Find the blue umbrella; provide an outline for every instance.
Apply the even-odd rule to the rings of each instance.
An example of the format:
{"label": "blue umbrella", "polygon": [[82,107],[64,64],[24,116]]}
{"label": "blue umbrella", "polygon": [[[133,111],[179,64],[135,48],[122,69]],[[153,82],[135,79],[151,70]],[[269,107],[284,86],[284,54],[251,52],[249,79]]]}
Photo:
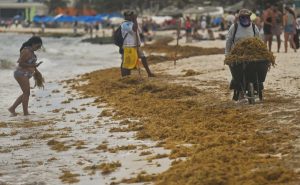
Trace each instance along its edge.
{"label": "blue umbrella", "polygon": [[54,20],[54,18],[50,16],[34,16],[33,21],[33,22],[40,23],[45,22],[43,23],[53,22]]}
{"label": "blue umbrella", "polygon": [[220,17],[218,17],[213,20],[213,24],[217,25],[221,24],[222,20],[222,18]]}
{"label": "blue umbrella", "polygon": [[89,23],[98,22],[102,22],[104,20],[103,17],[96,15],[98,16],[80,16],[76,17],[76,20],[79,22]]}
{"label": "blue umbrella", "polygon": [[76,18],[74,16],[62,15],[57,17],[53,20],[56,22],[70,22],[68,23],[76,21]]}

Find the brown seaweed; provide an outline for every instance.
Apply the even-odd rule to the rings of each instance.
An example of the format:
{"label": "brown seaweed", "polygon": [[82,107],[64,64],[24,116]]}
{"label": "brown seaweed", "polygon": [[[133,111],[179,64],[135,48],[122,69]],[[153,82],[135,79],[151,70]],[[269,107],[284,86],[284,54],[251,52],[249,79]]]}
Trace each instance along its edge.
{"label": "brown seaweed", "polygon": [[275,57],[272,52],[269,51],[266,45],[267,44],[264,44],[262,40],[258,38],[247,38],[237,43],[232,50],[229,55],[226,56],[225,59],[224,63],[227,65],[237,62],[254,62],[267,61],[271,64],[269,65],[275,66]]}

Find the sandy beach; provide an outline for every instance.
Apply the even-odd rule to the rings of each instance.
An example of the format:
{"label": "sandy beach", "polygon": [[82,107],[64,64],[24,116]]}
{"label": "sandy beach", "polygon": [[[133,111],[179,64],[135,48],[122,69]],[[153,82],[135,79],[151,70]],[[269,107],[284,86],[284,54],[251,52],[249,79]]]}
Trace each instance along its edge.
{"label": "sandy beach", "polygon": [[[275,53],[277,65],[268,72],[264,92],[264,101],[251,105],[244,103],[236,103],[231,100],[232,92],[228,89],[231,76],[228,66],[224,65],[224,54],[221,54],[226,42],[221,40],[186,43],[183,38],[180,42],[181,47],[177,55],[178,59],[175,66],[173,59],[174,41],[169,44],[173,47],[145,47],[147,54],[152,57],[151,68],[157,77],[148,79],[143,69],[141,77],[136,70],[131,77],[120,79],[118,56],[117,52],[111,53],[114,63],[109,66],[105,65],[98,70],[97,66],[79,71],[70,78],[57,79],[47,82],[45,91],[34,89],[29,107],[37,114],[28,117],[18,116],[17,118],[1,117],[0,126],[0,184],[16,185],[31,184],[77,184],[81,185],[106,184],[154,184],[161,185],[184,184],[188,185],[217,184],[287,184],[296,185],[300,183],[300,141],[299,137],[300,127],[300,71],[299,54],[291,50],[287,53]],[[81,66],[70,64],[70,69]],[[155,56],[164,56],[159,60]]]}

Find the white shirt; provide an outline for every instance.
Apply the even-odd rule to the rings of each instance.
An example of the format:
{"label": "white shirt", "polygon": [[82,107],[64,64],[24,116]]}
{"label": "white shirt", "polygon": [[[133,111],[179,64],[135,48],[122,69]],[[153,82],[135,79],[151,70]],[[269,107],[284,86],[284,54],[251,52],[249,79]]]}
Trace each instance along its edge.
{"label": "white shirt", "polygon": [[207,24],[205,20],[202,20],[201,23],[201,29],[206,29]]}
{"label": "white shirt", "polygon": [[[139,35],[139,28],[138,30],[138,34],[137,33],[133,31],[133,27],[134,23],[130,21],[126,21],[121,24],[121,29],[123,38],[125,38],[123,45],[123,46],[130,47],[136,47],[138,43],[139,47],[141,43]],[[127,34],[127,36],[125,35]],[[125,37],[126,36],[126,39]],[[138,36],[138,39],[137,37]]]}
{"label": "white shirt", "polygon": [[[232,24],[228,32],[226,43],[225,52],[226,55],[230,53],[230,51],[234,46],[236,43],[246,38],[249,38],[254,37],[254,34],[252,25],[245,27],[241,26],[239,22],[238,23],[238,27],[236,33],[235,38],[233,38],[234,34],[235,27],[233,23],[233,26]],[[259,37],[259,31],[257,27],[255,25],[255,37]]]}

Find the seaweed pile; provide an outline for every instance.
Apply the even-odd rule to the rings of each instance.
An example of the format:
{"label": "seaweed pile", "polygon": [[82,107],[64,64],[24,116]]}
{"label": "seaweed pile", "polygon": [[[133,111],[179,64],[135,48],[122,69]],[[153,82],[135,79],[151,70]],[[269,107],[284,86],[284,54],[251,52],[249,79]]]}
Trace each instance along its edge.
{"label": "seaweed pile", "polygon": [[248,38],[241,41],[237,43],[231,51],[229,55],[226,56],[224,63],[227,65],[237,62],[253,62],[268,61],[270,65],[274,66],[275,64],[275,58],[272,52],[269,51],[267,47],[263,42],[261,39],[254,37],[256,38]]}
{"label": "seaweed pile", "polygon": [[[197,56],[210,55],[221,54],[225,53],[223,48],[204,48],[192,46],[183,46],[167,45],[174,39],[167,37],[166,38],[162,38],[158,40],[156,40],[153,44],[149,45],[145,45],[143,48],[148,54],[149,52],[148,60],[150,64],[154,64],[159,63],[166,61],[170,61],[175,60]],[[155,55],[151,54],[153,53],[158,53],[165,54],[165,56]]]}
{"label": "seaweed pile", "polygon": [[[187,184],[185,185],[210,184],[297,184],[299,175],[295,173],[292,167],[286,165],[285,160],[281,160],[274,156],[279,153],[288,154],[294,149],[290,144],[295,138],[293,132],[277,123],[276,118],[271,119],[255,107],[236,107],[236,105],[228,105],[227,101],[223,100],[215,101],[217,96],[209,91],[199,90],[193,87],[170,84],[166,78],[142,79],[136,76],[120,79],[119,74],[119,67],[85,74],[80,80],[88,81],[81,86],[74,85],[73,87],[81,92],[83,96],[95,97],[115,108],[113,119],[121,119],[136,118],[142,121],[136,123],[138,127],[137,135],[138,139],[151,139],[159,142],[159,146],[172,150],[170,158],[175,159],[170,169],[163,173],[150,178],[144,178],[130,179],[134,182],[153,180],[156,185]],[[190,144],[189,148],[182,144]],[[183,156],[188,160],[180,160]]]}

